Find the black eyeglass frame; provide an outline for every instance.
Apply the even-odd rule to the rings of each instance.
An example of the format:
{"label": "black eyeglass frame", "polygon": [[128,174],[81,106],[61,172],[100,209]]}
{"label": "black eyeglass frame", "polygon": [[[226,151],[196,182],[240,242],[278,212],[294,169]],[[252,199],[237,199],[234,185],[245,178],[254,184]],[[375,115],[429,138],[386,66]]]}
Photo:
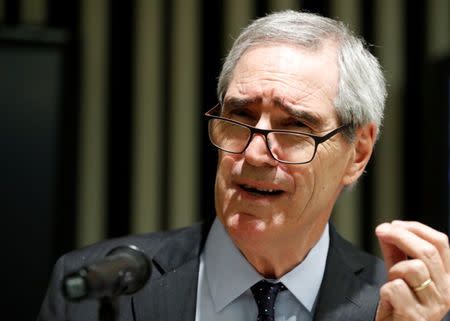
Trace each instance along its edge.
{"label": "black eyeglass frame", "polygon": [[[217,148],[225,152],[233,154],[241,154],[246,150],[255,134],[260,134],[264,136],[265,140],[266,146],[271,156],[277,161],[281,163],[294,165],[298,165],[310,163],[314,158],[316,154],[318,146],[322,143],[328,140],[340,132],[348,127],[348,125],[343,125],[322,136],[320,136],[302,132],[279,129],[261,129],[241,122],[224,117],[220,116],[214,115],[221,106],[219,103],[212,108],[203,114],[209,119],[208,124],[208,133],[211,143]],[[313,139],[315,143],[314,151],[310,160],[303,162],[292,162],[281,160],[275,157],[272,152],[268,140],[267,135],[271,133],[279,133],[298,134],[307,136]],[[212,140],[210,136],[209,126],[209,122],[214,119],[217,119],[227,121],[244,127],[250,129],[250,135],[248,140],[241,152],[233,152],[226,150],[215,144]]]}

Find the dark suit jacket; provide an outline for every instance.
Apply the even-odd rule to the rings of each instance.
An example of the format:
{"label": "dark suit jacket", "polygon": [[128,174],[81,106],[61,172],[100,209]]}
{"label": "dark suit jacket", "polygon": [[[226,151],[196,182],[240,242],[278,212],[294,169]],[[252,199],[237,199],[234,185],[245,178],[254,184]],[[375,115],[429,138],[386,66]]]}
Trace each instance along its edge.
{"label": "dark suit jacket", "polygon": [[[113,248],[120,245],[133,244],[145,252],[152,261],[153,267],[151,278],[144,287],[133,295],[119,297],[119,320],[128,321],[194,321],[195,317],[199,256],[209,229],[209,225],[199,224],[190,227],[174,231],[153,233],[144,235],[132,236],[105,241],[67,254],[61,257],[55,266],[50,284],[38,318],[39,321],[97,321],[98,305],[97,300],[86,300],[79,303],[70,303],[65,301],[61,294],[61,280],[65,275],[102,258]],[[319,293],[314,321],[363,321],[374,320],[379,294],[379,287],[384,283],[385,275],[383,263],[375,257],[358,250],[338,235],[332,226],[330,232],[330,246],[324,278]]]}

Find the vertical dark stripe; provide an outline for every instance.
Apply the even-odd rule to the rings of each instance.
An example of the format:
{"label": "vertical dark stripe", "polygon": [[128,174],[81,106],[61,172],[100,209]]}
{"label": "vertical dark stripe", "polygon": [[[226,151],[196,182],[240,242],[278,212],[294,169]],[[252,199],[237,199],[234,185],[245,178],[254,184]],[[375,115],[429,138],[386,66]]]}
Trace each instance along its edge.
{"label": "vertical dark stripe", "polygon": [[[362,12],[360,24],[362,27],[362,34],[364,38],[368,44],[373,44],[375,40],[375,18],[376,14],[375,9],[375,4],[374,0],[360,0],[361,2]],[[368,48],[371,49],[372,54],[373,52],[372,48]]]}
{"label": "vertical dark stripe", "polygon": [[4,7],[5,5],[5,24],[8,25],[15,25],[19,24],[20,12],[22,0],[5,0]]}
{"label": "vertical dark stripe", "polygon": [[269,9],[269,5],[268,0],[258,0],[254,2],[255,8],[255,12],[256,18],[262,17],[269,13],[268,11]]}
{"label": "vertical dark stripe", "polygon": [[[202,21],[202,25],[201,46],[200,50],[202,58],[201,70],[200,91],[202,94],[201,100],[202,106],[201,112],[204,113],[218,102],[216,92],[217,80],[221,69],[222,55],[224,51],[224,43],[223,39],[224,31],[224,23],[223,10],[224,4],[223,0],[215,1],[203,0]],[[199,165],[199,173],[201,173],[200,188],[200,207],[202,218],[209,218],[214,217],[215,210],[214,205],[214,180],[216,171],[217,159],[217,150],[210,142],[208,136],[207,122],[203,117],[200,128],[201,146],[201,155]]]}
{"label": "vertical dark stripe", "polygon": [[423,118],[423,122],[415,125],[423,128],[422,143],[424,150],[423,156],[424,158],[421,171],[424,183],[422,191],[423,204],[420,213],[420,217],[414,217],[411,219],[417,219],[439,230],[448,234],[449,230],[449,223],[450,209],[449,205],[450,193],[450,122],[449,114],[450,110],[450,56],[443,58],[430,60],[426,66],[424,74],[425,83],[423,85],[425,92],[425,99],[422,105]]}
{"label": "vertical dark stripe", "polygon": [[316,13],[320,14],[324,16],[329,16],[330,12],[330,4],[329,0],[304,0],[300,1],[300,3],[301,9],[309,12]]}
{"label": "vertical dark stripe", "polygon": [[163,13],[162,26],[161,30],[164,30],[164,34],[162,38],[162,69],[162,84],[163,90],[161,102],[161,114],[160,112],[161,122],[162,138],[160,155],[162,156],[161,165],[162,176],[161,183],[161,205],[160,222],[162,229],[169,229],[169,216],[170,188],[169,183],[171,174],[170,170],[171,160],[170,153],[171,131],[170,127],[172,98],[171,87],[172,64],[171,60],[172,54],[172,48],[173,20],[172,16],[173,0],[164,0],[162,9]]}
{"label": "vertical dark stripe", "polygon": [[405,207],[404,213],[406,219],[419,219],[425,209],[423,205],[424,185],[423,175],[426,170],[424,164],[424,142],[425,134],[424,130],[423,95],[423,86],[425,51],[426,46],[425,37],[425,2],[420,0],[413,3],[405,2],[406,18],[406,56],[404,68],[405,72],[404,111],[404,121],[403,125],[404,131],[404,139],[403,144],[405,149],[404,184],[404,198],[403,202]]}
{"label": "vertical dark stripe", "polygon": [[57,0],[49,0],[48,5],[48,27],[61,29],[67,31],[68,38],[64,48],[63,70],[62,97],[60,119],[60,140],[58,146],[60,150],[57,189],[56,193],[58,194],[56,207],[55,226],[55,258],[61,254],[70,250],[75,246],[76,224],[78,209],[78,200],[77,196],[78,186],[78,157],[79,134],[80,94],[80,1],[72,1],[64,4]]}
{"label": "vertical dark stripe", "polygon": [[114,237],[129,233],[130,223],[131,195],[131,179],[132,136],[131,131],[132,127],[133,103],[132,95],[133,81],[133,64],[134,54],[133,50],[134,14],[134,1],[112,1],[110,5],[109,72],[108,117],[107,162],[108,160],[107,193],[107,237]]}
{"label": "vertical dark stripe", "polygon": [[48,0],[49,4],[47,8],[48,19],[48,23],[50,27],[60,28],[69,30],[72,32],[78,32],[78,30],[73,29],[79,26],[76,25],[77,19],[79,25],[80,5],[80,0],[75,1],[63,2],[56,0]]}
{"label": "vertical dark stripe", "polygon": [[[359,229],[360,233],[359,237],[361,241],[361,248],[367,251],[373,252],[373,232],[375,224],[374,202],[375,180],[374,164],[376,156],[374,153],[366,168],[365,174],[360,178],[361,194],[360,223],[361,225]],[[368,44],[373,44],[375,37],[375,5],[373,0],[366,0],[362,1],[362,15],[361,17],[362,35]],[[369,50],[374,54],[374,48],[369,46]]]}

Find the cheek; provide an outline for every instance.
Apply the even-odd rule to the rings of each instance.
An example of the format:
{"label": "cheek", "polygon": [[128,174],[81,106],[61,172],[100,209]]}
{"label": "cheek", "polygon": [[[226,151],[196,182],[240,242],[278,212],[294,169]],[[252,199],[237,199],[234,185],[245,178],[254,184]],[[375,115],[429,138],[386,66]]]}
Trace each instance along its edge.
{"label": "cheek", "polygon": [[[325,155],[319,153],[316,157],[315,162],[314,172],[311,176],[312,181],[310,181],[312,187],[311,198],[314,203],[322,204],[323,206],[328,205],[330,201],[336,198],[341,188],[340,185],[345,167],[345,157],[333,156],[329,154]],[[333,155],[341,155],[336,153]]]}
{"label": "cheek", "polygon": [[217,169],[216,176],[216,184],[219,182],[225,182],[229,181],[232,173],[237,170],[238,169],[236,169],[239,163],[238,161],[238,157],[236,157],[240,155],[228,154],[226,154],[222,152],[219,152]]}
{"label": "cheek", "polygon": [[226,155],[222,153],[219,153],[217,171],[215,185],[215,197],[216,209],[218,216],[225,211],[232,196],[233,190],[231,184],[231,172],[235,171],[239,164],[237,159],[236,159],[235,155]]}
{"label": "cheek", "polygon": [[292,200],[293,206],[291,206],[297,210],[297,219],[301,219],[303,222],[314,221],[320,213],[328,212],[330,201],[335,198],[337,187],[334,183],[335,179],[330,176],[334,171],[334,164],[323,162],[325,160],[319,157],[314,159],[314,161],[303,167],[296,170],[293,174],[295,179],[296,191]]}
{"label": "cheek", "polygon": [[344,174],[346,169],[346,163],[347,159],[346,154],[338,150],[334,150],[333,152],[323,157],[319,158],[320,167],[318,170],[323,174],[319,176],[321,179],[320,181],[322,185],[331,187],[335,185],[339,185]]}
{"label": "cheek", "polygon": [[291,173],[293,177],[295,186],[295,192],[293,196],[293,202],[299,204],[303,204],[303,207],[307,206],[307,204],[312,197],[313,193],[316,183],[315,171],[312,166],[304,165],[300,165],[300,167]]}

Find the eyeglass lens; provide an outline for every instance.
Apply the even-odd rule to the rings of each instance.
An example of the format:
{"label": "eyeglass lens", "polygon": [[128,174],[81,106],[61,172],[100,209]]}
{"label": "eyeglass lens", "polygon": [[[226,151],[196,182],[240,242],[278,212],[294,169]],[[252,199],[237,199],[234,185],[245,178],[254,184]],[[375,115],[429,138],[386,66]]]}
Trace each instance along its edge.
{"label": "eyeglass lens", "polygon": [[[313,158],[315,149],[315,143],[314,139],[306,135],[299,133],[269,132],[266,137],[270,151],[274,158],[281,161],[296,163],[308,162]],[[211,119],[209,122],[209,135],[213,144],[224,151],[232,153],[241,153],[244,151],[252,137],[252,133],[250,128],[222,119]]]}

